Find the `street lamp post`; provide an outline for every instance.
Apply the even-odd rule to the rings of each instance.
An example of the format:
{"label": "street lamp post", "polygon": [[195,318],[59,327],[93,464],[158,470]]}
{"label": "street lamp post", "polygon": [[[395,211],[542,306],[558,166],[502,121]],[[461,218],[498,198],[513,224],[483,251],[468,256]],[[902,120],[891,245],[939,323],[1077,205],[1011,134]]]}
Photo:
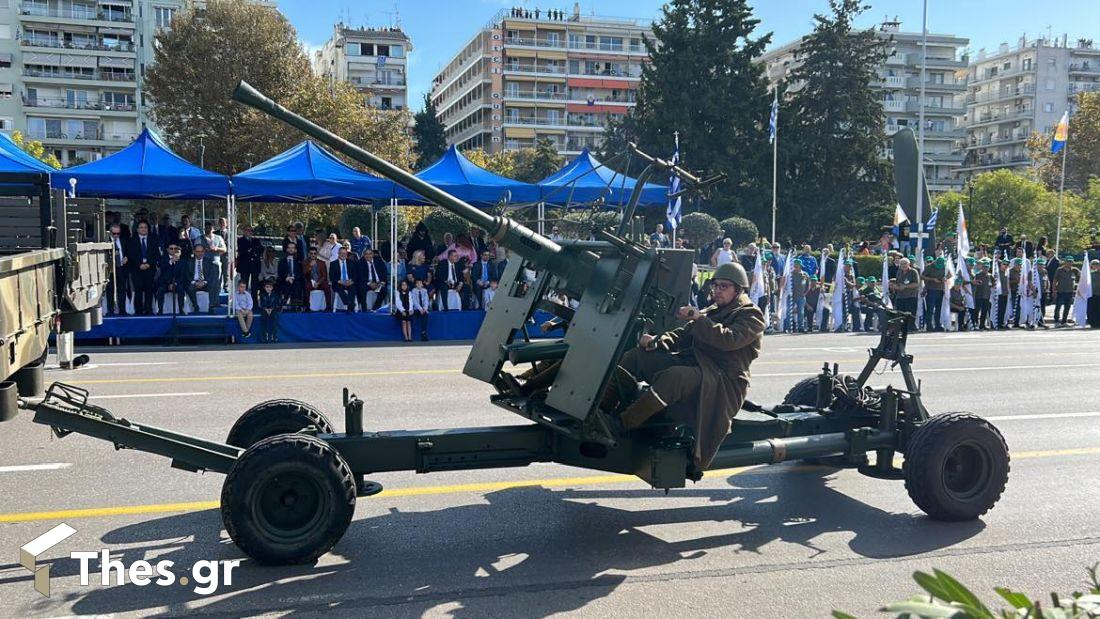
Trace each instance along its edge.
{"label": "street lamp post", "polygon": [[[205,146],[203,141],[206,136],[205,132],[198,135],[199,139],[200,161],[200,167],[204,167],[204,162]],[[206,220],[205,203],[205,198],[201,202],[201,217],[203,230],[205,227]]]}

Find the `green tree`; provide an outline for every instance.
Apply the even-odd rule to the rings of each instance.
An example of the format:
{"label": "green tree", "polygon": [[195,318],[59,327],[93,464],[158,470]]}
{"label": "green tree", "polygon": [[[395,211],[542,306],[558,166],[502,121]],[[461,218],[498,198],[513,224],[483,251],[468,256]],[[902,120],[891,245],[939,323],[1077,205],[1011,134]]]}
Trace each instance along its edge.
{"label": "green tree", "polygon": [[495,153],[488,153],[481,149],[472,149],[461,152],[464,156],[476,165],[499,175],[514,179],[517,175],[517,156],[515,151],[503,151]]}
{"label": "green tree", "polygon": [[525,148],[516,152],[515,179],[530,183],[537,183],[560,169],[564,163],[564,158],[558,152],[553,141],[544,137],[538,139],[534,148]]}
{"label": "green tree", "polygon": [[[1075,105],[1076,111],[1070,119],[1065,156],[1065,189],[1083,195],[1088,191],[1089,180],[1100,175],[1100,92],[1082,92],[1077,94]],[[1052,134],[1033,133],[1028,142],[1029,153],[1036,166],[1039,177],[1050,190],[1058,190],[1061,183],[1062,153],[1051,153]]]}
{"label": "green tree", "polygon": [[740,217],[735,216],[726,219],[720,222],[721,229],[723,234],[726,238],[730,238],[735,248],[743,247],[755,241],[759,238],[759,232],[757,226],[750,220]]}
{"label": "green tree", "polygon": [[206,168],[225,173],[241,171],[249,160],[255,164],[278,153],[304,138],[301,133],[248,107],[232,102],[230,96],[238,81],[245,79],[280,103],[403,168],[410,168],[412,154],[407,129],[410,119],[407,111],[383,111],[364,106],[364,96],[347,83],[330,83],[313,75],[294,29],[278,10],[231,0],[209,0],[204,11],[185,11],[176,16],[170,29],[161,30],[156,37],[153,67],[148,70],[144,85],[153,101],[152,114],[172,148],[197,163],[201,157]]}
{"label": "green tree", "polygon": [[883,105],[871,82],[878,79],[877,70],[887,55],[887,45],[870,30],[854,30],[854,20],[868,8],[858,0],[830,0],[830,15],[815,14],[815,28],[802,41],[781,102],[779,114],[779,210],[779,237],[818,244],[875,233],[883,221],[889,221],[893,195],[891,167],[880,157],[884,133]]}
{"label": "green tree", "polygon": [[53,153],[46,150],[41,141],[35,140],[29,140],[19,131],[13,131],[11,137],[12,141],[23,150],[35,158],[56,169],[61,169],[61,164]]}
{"label": "green tree", "polygon": [[695,212],[684,215],[681,220],[678,231],[688,244],[695,247],[701,247],[713,241],[722,233],[722,229],[717,219],[710,215],[702,212]]}
{"label": "green tree", "polygon": [[438,117],[438,112],[437,108],[429,95],[425,93],[423,109],[414,116],[415,126],[414,131],[419,167],[424,168],[438,160],[446,151],[445,129]]}
{"label": "green tree", "polygon": [[764,212],[770,188],[770,151],[767,141],[769,98],[762,65],[753,62],[762,54],[772,35],[755,36],[757,24],[747,0],[672,0],[663,7],[661,17],[652,27],[653,38],[644,38],[650,61],[643,68],[636,106],[625,120],[610,123],[603,159],[622,154],[628,141],[636,141],[645,152],[668,158],[675,148],[674,132],[679,132],[683,161],[689,168],[728,173],[728,180],[707,207],[712,214],[723,217],[738,213],[759,219]]}

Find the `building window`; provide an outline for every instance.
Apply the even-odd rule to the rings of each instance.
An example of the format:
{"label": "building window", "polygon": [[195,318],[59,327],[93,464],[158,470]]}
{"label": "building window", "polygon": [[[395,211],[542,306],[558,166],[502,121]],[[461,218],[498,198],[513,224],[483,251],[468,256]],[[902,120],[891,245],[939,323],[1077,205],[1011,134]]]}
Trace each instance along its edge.
{"label": "building window", "polygon": [[1048,102],[1044,104],[1044,112],[1049,113],[1053,112],[1053,103]]}
{"label": "building window", "polygon": [[394,44],[389,46],[389,57],[399,58],[403,57],[403,49],[401,45]]}
{"label": "building window", "polygon": [[1045,89],[1049,91],[1054,90],[1055,88],[1055,81],[1052,79],[1047,79],[1045,82]]}
{"label": "building window", "polygon": [[174,17],[178,9],[171,7],[154,7],[154,16],[156,28],[161,29],[169,28]]}
{"label": "building window", "polygon": [[12,67],[12,54],[0,54],[0,69],[7,69]]}
{"label": "building window", "polygon": [[1007,71],[1011,69],[1011,62],[1005,62],[1002,67],[1003,71]]}
{"label": "building window", "polygon": [[354,42],[350,42],[346,44],[346,54],[349,56],[357,56],[361,55],[361,50],[360,43]]}
{"label": "building window", "polygon": [[1027,58],[1023,59],[1023,69],[1026,70],[1030,70],[1032,67],[1032,58],[1028,57],[1030,58]]}
{"label": "building window", "polygon": [[376,48],[376,55],[382,57],[386,57],[390,56],[390,45],[382,45],[380,44],[375,46]]}

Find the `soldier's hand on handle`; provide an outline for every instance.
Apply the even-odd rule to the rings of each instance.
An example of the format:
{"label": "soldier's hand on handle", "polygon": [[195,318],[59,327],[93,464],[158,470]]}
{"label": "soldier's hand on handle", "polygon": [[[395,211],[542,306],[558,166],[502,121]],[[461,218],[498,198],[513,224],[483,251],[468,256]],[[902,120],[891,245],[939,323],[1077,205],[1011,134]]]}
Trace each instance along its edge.
{"label": "soldier's hand on handle", "polygon": [[685,305],[678,309],[676,314],[678,318],[688,320],[693,320],[697,318],[701,315],[697,309],[689,305]]}
{"label": "soldier's hand on handle", "polygon": [[638,344],[640,349],[647,350],[655,350],[657,337],[649,334],[642,334],[639,338]]}

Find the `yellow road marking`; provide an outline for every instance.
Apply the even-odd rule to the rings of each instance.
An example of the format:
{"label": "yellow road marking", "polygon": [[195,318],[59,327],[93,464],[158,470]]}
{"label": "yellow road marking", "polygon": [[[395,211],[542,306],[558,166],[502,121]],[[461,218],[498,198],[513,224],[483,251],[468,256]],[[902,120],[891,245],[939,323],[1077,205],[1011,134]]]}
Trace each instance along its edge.
{"label": "yellow road marking", "polygon": [[[423,486],[385,490],[377,496],[394,498],[419,496],[486,492],[525,487],[542,487],[549,488],[592,485],[605,485],[631,483],[640,481],[636,476],[608,474],[592,476],[537,479],[434,486]],[[219,508],[220,501],[202,501],[196,502],[155,504],[47,511],[0,514],[0,523],[8,523],[162,513],[192,512]],[[1013,460],[1086,455],[1100,455],[1100,446],[1051,450],[1025,451],[1010,454]],[[707,471],[704,477],[714,477],[734,475],[759,467],[750,466]]]}

